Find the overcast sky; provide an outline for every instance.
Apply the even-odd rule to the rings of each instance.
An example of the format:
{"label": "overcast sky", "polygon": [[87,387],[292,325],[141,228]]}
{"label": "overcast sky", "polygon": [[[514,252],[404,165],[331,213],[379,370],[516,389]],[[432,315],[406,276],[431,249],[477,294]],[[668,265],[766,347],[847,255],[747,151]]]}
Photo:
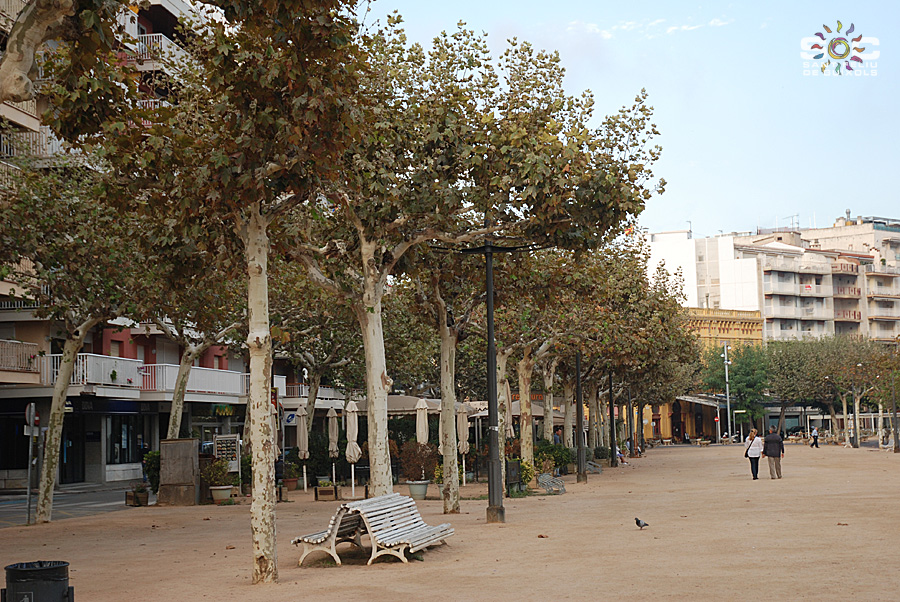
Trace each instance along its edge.
{"label": "overcast sky", "polygon": [[[825,1],[732,3],[557,1],[449,1],[375,0],[366,19],[369,23],[399,9],[409,38],[426,45],[440,30],[452,30],[461,19],[471,28],[488,33],[494,53],[500,53],[510,36],[529,41],[539,48],[558,50],[567,70],[566,87],[571,95],[589,88],[596,96],[598,118],[630,103],[642,87],[648,89],[664,152],[655,172],[668,181],[666,194],[650,200],[640,222],[652,232],[692,228],[696,237],[773,226],[825,226],[849,209],[853,214],[900,218],[896,181],[900,166],[896,43],[900,34],[900,3],[890,1],[859,3]],[[846,35],[851,55],[864,57],[863,63],[841,60],[855,69],[838,77],[832,72],[838,61],[832,60],[826,77],[818,68],[828,57],[829,41]],[[801,40],[822,33],[823,60],[801,58]],[[834,48],[839,55],[847,50],[839,41]]]}

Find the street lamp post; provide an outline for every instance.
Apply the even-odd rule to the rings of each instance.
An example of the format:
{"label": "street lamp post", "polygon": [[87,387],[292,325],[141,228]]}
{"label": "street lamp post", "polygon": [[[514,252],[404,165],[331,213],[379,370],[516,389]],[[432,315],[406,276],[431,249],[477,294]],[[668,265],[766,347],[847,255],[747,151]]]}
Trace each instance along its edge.
{"label": "street lamp post", "polygon": [[732,426],[730,402],[729,367],[731,363],[728,358],[728,351],[730,347],[726,342],[723,346],[725,352],[720,356],[724,358],[726,392],[727,427],[727,434],[730,439],[733,435],[732,430]]}
{"label": "street lamp post", "polygon": [[[742,413],[746,413],[746,410],[742,409],[735,409],[733,413],[733,414]],[[742,441],[744,440],[743,433],[743,425],[741,425],[740,440]],[[736,415],[735,418],[734,422],[736,423]]]}

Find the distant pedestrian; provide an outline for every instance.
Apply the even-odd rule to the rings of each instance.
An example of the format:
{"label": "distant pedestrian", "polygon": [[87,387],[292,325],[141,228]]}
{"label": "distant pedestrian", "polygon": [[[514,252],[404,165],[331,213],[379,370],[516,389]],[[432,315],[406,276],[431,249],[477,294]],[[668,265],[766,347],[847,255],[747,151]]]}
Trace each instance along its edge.
{"label": "distant pedestrian", "polygon": [[558,429],[554,429],[553,436],[553,442],[556,446],[557,445],[561,444],[560,429],[556,428]]}
{"label": "distant pedestrian", "polygon": [[783,439],[776,431],[776,426],[769,426],[769,433],[765,438],[764,443],[764,447],[762,455],[766,457],[768,461],[769,470],[771,479],[782,479],[781,461],[784,455],[784,450]]}
{"label": "distant pedestrian", "polygon": [[811,447],[819,448],[818,441],[818,431],[817,427],[814,426],[812,432],[812,436],[813,442],[811,443]]}
{"label": "distant pedestrian", "polygon": [[753,481],[758,479],[759,460],[763,449],[763,440],[758,435],[758,431],[752,428],[745,443],[745,457],[749,458],[752,477]]}

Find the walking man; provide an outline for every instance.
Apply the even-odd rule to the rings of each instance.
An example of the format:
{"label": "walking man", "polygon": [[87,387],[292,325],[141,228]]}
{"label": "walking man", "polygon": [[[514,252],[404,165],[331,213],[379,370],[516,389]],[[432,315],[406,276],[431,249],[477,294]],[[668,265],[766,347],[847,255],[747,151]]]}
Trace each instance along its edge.
{"label": "walking man", "polygon": [[810,447],[813,447],[818,448],[818,431],[817,427],[814,426],[812,432],[812,436],[813,442]]}
{"label": "walking man", "polygon": [[769,433],[764,440],[764,445],[763,456],[767,458],[769,469],[771,479],[782,479],[781,460],[784,455],[784,450],[783,439],[776,431],[775,425],[769,427]]}

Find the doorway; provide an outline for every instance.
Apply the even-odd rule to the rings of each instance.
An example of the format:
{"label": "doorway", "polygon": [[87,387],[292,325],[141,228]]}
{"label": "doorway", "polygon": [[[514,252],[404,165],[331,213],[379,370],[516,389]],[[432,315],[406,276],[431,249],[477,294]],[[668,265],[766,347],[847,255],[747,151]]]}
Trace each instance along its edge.
{"label": "doorway", "polygon": [[62,448],[60,454],[60,483],[65,484],[85,482],[85,465],[84,442],[85,436],[83,415],[69,414],[64,417],[62,440]]}

